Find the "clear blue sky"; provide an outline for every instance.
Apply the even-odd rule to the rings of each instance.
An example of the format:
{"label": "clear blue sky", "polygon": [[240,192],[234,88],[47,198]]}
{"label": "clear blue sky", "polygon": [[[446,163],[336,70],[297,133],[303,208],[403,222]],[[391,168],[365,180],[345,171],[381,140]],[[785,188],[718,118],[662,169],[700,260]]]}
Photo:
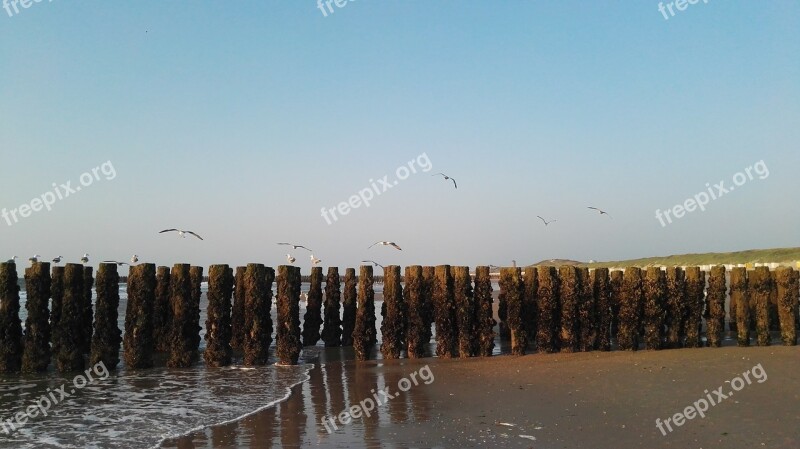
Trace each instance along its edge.
{"label": "clear blue sky", "polygon": [[[800,6],[796,1],[701,1],[665,21],[656,1],[402,1],[354,0],[324,17],[314,0],[217,2],[118,2],[46,0],[11,16],[0,9],[0,208],[13,209],[70,180],[74,188],[81,174],[109,160],[117,173],[10,226],[0,218],[0,258],[62,255],[74,261],[87,251],[94,259],[128,259],[133,252],[156,264],[283,263],[286,250],[274,244],[285,240],[307,244],[326,265],[354,266],[367,257],[386,264],[511,264],[558,258],[607,260],[678,253],[799,246]],[[338,204],[422,153],[427,154],[434,170],[416,174],[329,226],[319,211]],[[728,187],[734,174],[763,159],[770,176],[754,180],[663,228],[655,216],[723,179]],[[205,237],[205,242],[156,234],[165,227],[193,229]],[[395,240],[404,252],[385,247],[365,249],[376,240]],[[442,171],[458,179],[459,189],[430,174]],[[586,209],[590,204],[609,211],[611,219]],[[546,228],[535,215],[559,220]],[[305,268],[309,254],[292,251]]]}

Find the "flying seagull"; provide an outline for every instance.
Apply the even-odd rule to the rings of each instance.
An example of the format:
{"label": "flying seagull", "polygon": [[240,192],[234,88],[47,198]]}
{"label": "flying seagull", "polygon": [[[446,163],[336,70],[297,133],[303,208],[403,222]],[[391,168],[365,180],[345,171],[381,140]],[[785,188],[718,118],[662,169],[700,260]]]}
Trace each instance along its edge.
{"label": "flying seagull", "polygon": [[310,260],[311,258],[312,265],[316,265],[320,263],[321,261],[321,260],[317,258],[312,254],[311,256],[310,254]]}
{"label": "flying seagull", "polygon": [[127,265],[131,265],[125,262],[111,261],[104,261],[101,263],[108,263],[115,264],[118,266]]}
{"label": "flying seagull", "polygon": [[37,263],[40,256],[41,255],[36,254],[35,255],[29,258],[28,261],[32,264]]}
{"label": "flying seagull", "polygon": [[306,250],[310,252],[312,252],[314,251],[302,245],[298,245],[291,243],[276,243],[279,245],[285,245],[292,246],[295,250],[299,248],[305,249]]}
{"label": "flying seagull", "polygon": [[13,256],[12,258],[7,261],[7,263],[15,264],[16,263],[15,260],[19,257],[17,256]]}
{"label": "flying seagull", "polygon": [[609,216],[610,219],[611,217],[607,212],[602,210],[598,208],[589,206],[588,209],[596,210],[597,211],[602,215],[604,214]]}
{"label": "flying seagull", "polygon": [[398,250],[402,250],[396,243],[387,241],[379,241],[369,246],[368,249],[372,248],[374,246],[379,244],[385,246],[391,246]]}
{"label": "flying seagull", "polygon": [[162,231],[158,232],[160,233],[173,232],[178,232],[180,236],[180,237],[185,238],[185,234],[190,234],[196,237],[201,240],[203,240],[203,238],[199,236],[199,235],[192,231],[182,230],[172,228],[174,229],[166,229]]}
{"label": "flying seagull", "polygon": [[372,260],[363,260],[362,263],[372,263],[374,266],[378,266],[382,268],[386,268],[384,266]]}
{"label": "flying seagull", "polygon": [[59,264],[61,262],[62,258],[62,256],[59,256],[51,260],[55,264]]}
{"label": "flying seagull", "polygon": [[131,260],[131,264],[136,264],[139,260],[137,255],[135,254],[131,257],[130,262]]}
{"label": "flying seagull", "polygon": [[542,217],[537,215],[538,218],[544,222],[545,226],[547,226],[551,223],[555,222],[558,220],[547,221]]}
{"label": "flying seagull", "polygon": [[445,180],[449,180],[453,181],[455,187],[457,190],[457,184],[455,179],[443,173],[438,173],[431,176],[438,176],[442,175]]}
{"label": "flying seagull", "polygon": [[297,260],[289,254],[287,252],[286,256],[289,263],[292,264]]}
{"label": "flying seagull", "polygon": [[89,255],[85,253],[80,260],[82,263],[83,264],[87,264],[89,261]]}

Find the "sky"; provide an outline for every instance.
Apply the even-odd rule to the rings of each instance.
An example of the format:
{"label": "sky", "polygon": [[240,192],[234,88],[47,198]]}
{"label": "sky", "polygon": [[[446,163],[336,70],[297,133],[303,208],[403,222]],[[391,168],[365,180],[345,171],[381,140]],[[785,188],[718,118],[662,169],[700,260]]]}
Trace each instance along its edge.
{"label": "sky", "polygon": [[[800,246],[800,212],[797,201],[800,128],[800,5],[794,0],[703,2],[661,13],[657,1],[422,1],[356,0],[319,8],[315,0],[212,2],[118,2],[46,0],[0,11],[0,209],[0,259],[62,256],[71,263],[87,252],[93,262],[129,259],[135,252],[143,262],[240,265],[255,262],[275,266],[285,263],[289,251],[307,271],[310,253],[275,245],[287,241],[308,246],[325,266],[353,267],[368,258],[387,265],[511,265],[556,258],[599,261],[685,253]],[[204,240],[157,233],[169,227],[196,231]],[[368,245],[381,240],[395,241],[403,250]],[[440,171],[456,179],[458,188],[439,175]],[[656,216],[656,211],[670,211],[670,221]],[[557,222],[545,226],[538,216]]]}

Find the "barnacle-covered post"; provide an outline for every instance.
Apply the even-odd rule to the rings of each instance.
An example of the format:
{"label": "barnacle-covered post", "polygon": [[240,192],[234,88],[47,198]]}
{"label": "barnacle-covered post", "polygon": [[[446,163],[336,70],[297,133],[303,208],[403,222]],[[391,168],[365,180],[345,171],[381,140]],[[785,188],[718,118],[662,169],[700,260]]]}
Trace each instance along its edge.
{"label": "barnacle-covered post", "polygon": [[559,297],[561,302],[560,315],[560,352],[575,352],[578,348],[578,342],[577,325],[579,320],[578,313],[578,301],[580,293],[580,289],[576,267],[567,265],[563,265],[559,267]]}
{"label": "barnacle-covered post", "polygon": [[422,294],[424,326],[426,334],[425,333],[424,344],[429,344],[432,338],[433,332],[433,326],[435,321],[433,299],[433,295],[435,280],[435,267],[431,266],[423,266],[422,272],[423,280],[423,296]]}
{"label": "barnacle-covered post", "polygon": [[356,325],[357,309],[357,280],[354,268],[347,268],[345,274],[345,284],[343,296],[342,325],[342,347],[348,347],[353,346],[353,333]]}
{"label": "barnacle-covered post", "polygon": [[182,368],[189,367],[196,359],[196,349],[193,344],[194,340],[193,335],[196,331],[197,324],[193,321],[193,310],[191,268],[189,264],[175,264],[171,270],[170,303],[172,320],[170,334],[170,355],[167,363],[167,367]]}
{"label": "barnacle-covered post", "polygon": [[321,337],[320,330],[322,323],[322,289],[321,285],[322,281],[322,268],[316,266],[311,268],[310,281],[310,285],[306,303],[306,312],[303,318],[302,334],[303,346],[315,346]]}
{"label": "barnacle-covered post", "polygon": [[299,304],[301,280],[300,269],[294,266],[280,265],[278,269],[277,327],[276,336],[276,355],[280,365],[293,365],[297,364],[302,347],[299,312]]}
{"label": "barnacle-covered post", "polygon": [[437,342],[436,351],[437,356],[441,358],[453,358],[457,356],[458,345],[457,342],[458,330],[455,315],[455,307],[453,291],[453,279],[450,265],[441,265],[435,267],[435,280],[433,288],[433,298],[434,314],[436,326],[436,338]]}
{"label": "barnacle-covered post", "polygon": [[[83,284],[84,278],[83,265],[77,264],[67,264],[65,267],[64,290],[61,319],[59,324],[65,331],[60,334],[59,341],[59,352],[56,356],[56,364],[59,372],[69,372],[83,370],[85,366],[82,351],[82,333],[84,294]],[[66,330],[74,330],[73,333]]]}
{"label": "barnacle-covered post", "polygon": [[591,283],[593,287],[596,306],[596,312],[597,334],[595,348],[601,351],[611,351],[611,323],[612,319],[611,300],[611,293],[609,279],[609,270],[606,268],[595,268],[591,274]]}
{"label": "barnacle-covered post", "polygon": [[170,268],[165,266],[157,267],[155,300],[153,314],[153,330],[155,350],[159,352],[169,352],[169,336],[171,328],[170,286]]}
{"label": "barnacle-covered post", "polygon": [[708,280],[708,286],[706,298],[707,307],[709,311],[709,317],[707,320],[707,338],[709,347],[721,347],[725,321],[725,301],[727,293],[726,280],[726,270],[724,265],[719,265],[711,268]]}
{"label": "barnacle-covered post", "polygon": [[[130,267],[127,284],[127,302],[125,322],[125,331],[123,339],[123,352],[126,368],[135,369],[149,368],[153,366],[154,341],[153,336],[153,305],[155,300],[156,268],[154,264],[141,264]],[[69,268],[67,268],[65,284],[69,285]],[[64,315],[66,315],[67,294],[65,295],[64,304]],[[186,265],[186,274],[188,282],[188,265]]]}
{"label": "barnacle-covered post", "polygon": [[537,327],[537,323],[538,307],[537,302],[538,286],[537,269],[533,266],[527,266],[523,274],[523,325],[525,332],[527,345],[531,346],[535,343]]}
{"label": "barnacle-covered post", "polygon": [[622,297],[624,273],[622,270],[614,270],[610,272],[611,309],[612,313],[611,332],[612,337],[616,337],[618,340],[619,334],[620,309],[622,302]]}
{"label": "barnacle-covered post", "polygon": [[56,356],[59,352],[59,341],[61,332],[65,330],[60,327],[60,322],[62,310],[64,291],[64,279],[65,267],[61,266],[53,266],[51,272],[51,285],[50,298],[51,296],[50,313],[51,345],[51,353]]}
{"label": "barnacle-covered post", "polygon": [[629,267],[625,269],[621,289],[621,301],[619,315],[619,321],[618,344],[620,350],[637,351],[639,347],[639,331],[644,300],[641,269],[637,267]]}
{"label": "barnacle-covered post", "polygon": [[423,300],[423,291],[424,287],[423,282],[422,267],[418,265],[405,267],[405,277],[404,299],[408,312],[408,325],[406,334],[407,344],[407,354],[409,358],[423,358],[425,353],[426,336]]}
{"label": "barnacle-covered post", "polygon": [[[51,329],[49,322],[49,301],[51,284],[50,269],[50,263],[37,262],[25,270],[25,279],[27,298],[26,304],[27,316],[25,323],[24,346],[22,365],[22,372],[33,373],[46,371],[51,359],[50,336]],[[76,350],[80,353],[82,349],[82,340],[78,340]],[[79,336],[83,332],[82,321],[77,321],[81,326],[78,330]],[[81,366],[75,369],[82,369],[83,360],[81,358]],[[79,300],[84,297],[81,293]],[[6,332],[2,328],[0,332]]]}
{"label": "barnacle-covered post", "polygon": [[689,348],[695,348],[703,346],[700,337],[700,330],[702,322],[702,317],[704,305],[705,272],[700,270],[700,267],[687,267],[685,271],[687,312],[685,324],[686,339],[685,346]]}
{"label": "barnacle-covered post", "polygon": [[116,263],[100,263],[96,278],[96,299],[94,319],[94,327],[90,355],[90,365],[101,363],[108,369],[112,370],[116,368],[120,361],[119,354],[122,337],[121,331],[118,326],[118,310],[120,298],[119,293],[119,277]]}
{"label": "barnacle-covered post", "polygon": [[643,283],[644,301],[645,341],[645,349],[650,350],[656,350],[661,349],[665,316],[666,275],[659,267],[648,267],[645,274],[645,278]]}
{"label": "barnacle-covered post", "polygon": [[797,344],[797,339],[796,320],[795,313],[798,308],[798,284],[794,269],[790,267],[781,267],[776,270],[775,278],[776,277],[781,337],[784,345],[789,346],[793,346]]}
{"label": "barnacle-covered post", "polygon": [[474,293],[476,316],[475,322],[476,326],[476,343],[475,354],[484,357],[488,357],[492,355],[494,347],[494,340],[495,336],[494,329],[496,322],[493,317],[493,301],[490,268],[487,266],[478,266],[475,271],[475,284]]}
{"label": "barnacle-covered post", "polygon": [[527,337],[525,331],[525,325],[523,317],[524,305],[523,301],[524,291],[524,286],[519,267],[503,267],[500,272],[500,279],[499,283],[501,292],[505,299],[506,309],[506,320],[511,337],[511,350],[513,355],[524,355],[527,347]]}
{"label": "barnacle-covered post", "polygon": [[682,347],[685,331],[684,327],[687,311],[685,273],[682,267],[672,266],[667,268],[666,277],[666,303],[667,347],[673,349]]}
{"label": "barnacle-covered post", "polygon": [[268,360],[268,353],[272,338],[273,325],[270,313],[272,304],[272,282],[274,278],[274,271],[262,264],[252,263],[247,265],[244,278],[245,301],[244,308],[244,331],[243,350],[244,354],[243,363],[248,366],[254,366],[265,365]]}
{"label": "barnacle-covered post", "polygon": [[537,313],[538,322],[536,339],[538,351],[541,352],[551,353],[558,350],[558,340],[557,335],[559,331],[559,300],[558,296],[559,288],[559,279],[555,268],[551,266],[539,266],[537,269],[538,288],[537,295],[538,300],[537,305],[538,306]]}
{"label": "barnacle-covered post", "polygon": [[231,315],[231,346],[234,351],[243,350],[243,346],[245,331],[245,300],[246,294],[244,281],[247,266],[238,266],[235,271],[234,284],[233,301]]}
{"label": "barnacle-covered post", "polygon": [[374,279],[372,266],[361,265],[358,281],[358,304],[355,328],[353,334],[353,344],[356,354],[358,360],[363,361],[369,358],[377,337],[375,325],[376,320],[374,298]]}
{"label": "barnacle-covered post", "polygon": [[476,328],[475,324],[476,312],[476,306],[469,267],[465,266],[453,267],[454,285],[454,298],[456,310],[456,320],[459,331],[458,336],[458,353],[460,358],[467,358],[475,355],[474,349],[477,345],[476,340]]}
{"label": "barnacle-covered post", "polygon": [[750,345],[750,336],[751,308],[749,291],[748,286],[748,276],[746,268],[742,267],[736,267],[731,270],[730,287],[731,308],[736,311],[737,327],[737,342],[739,347],[746,347]]}
{"label": "barnacle-covered post", "polygon": [[768,267],[758,267],[750,273],[748,282],[752,301],[755,307],[756,329],[758,346],[769,346],[771,341],[770,333],[769,310],[769,304],[771,285],[771,275]]}
{"label": "barnacle-covered post", "polygon": [[81,336],[82,338],[82,352],[87,355],[91,352],[91,347],[94,313],[92,299],[92,292],[94,284],[93,267],[89,266],[84,266],[83,299],[82,322]]}
{"label": "barnacle-covered post", "polygon": [[20,310],[20,303],[18,277],[15,263],[0,263],[0,374],[17,373],[21,371],[23,351],[23,334],[22,325],[19,314]]}
{"label": "barnacle-covered post", "polygon": [[341,345],[341,336],[342,332],[340,314],[341,303],[340,278],[337,267],[329,267],[326,279],[325,288],[324,313],[324,324],[322,334],[322,338],[326,347],[337,347]]}
{"label": "barnacle-covered post", "polygon": [[584,352],[592,351],[595,345],[597,333],[596,308],[596,303],[594,293],[594,289],[590,272],[587,267],[581,267],[577,269],[579,289],[578,306],[578,324],[579,340],[578,347],[579,351]]}
{"label": "barnacle-covered post", "polygon": [[400,267],[396,265],[391,265],[384,268],[384,284],[383,297],[385,308],[385,312],[381,326],[382,343],[380,349],[384,359],[395,359],[400,358],[401,352],[404,348],[406,335],[406,309],[403,297],[401,283],[401,274]]}
{"label": "barnacle-covered post", "polygon": [[189,329],[191,350],[196,354],[199,349],[199,345],[201,340],[200,333],[201,328],[200,323],[200,314],[201,286],[203,278],[204,267],[197,266],[193,266],[190,268],[191,292],[191,305],[190,309],[191,325],[194,329],[194,330]]}
{"label": "barnacle-covered post", "polygon": [[231,268],[227,264],[209,266],[209,275],[207,296],[208,300],[206,327],[207,331],[205,335],[206,347],[202,357],[209,366],[218,367],[230,365],[232,357],[232,349],[230,345],[231,333],[230,317],[231,307],[231,300],[234,278]]}

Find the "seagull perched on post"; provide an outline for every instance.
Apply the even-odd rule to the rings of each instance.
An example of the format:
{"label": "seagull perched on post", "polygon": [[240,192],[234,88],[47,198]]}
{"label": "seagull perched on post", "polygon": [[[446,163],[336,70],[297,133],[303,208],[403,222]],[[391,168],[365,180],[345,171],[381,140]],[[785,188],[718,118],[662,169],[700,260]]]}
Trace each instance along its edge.
{"label": "seagull perched on post", "polygon": [[41,255],[36,254],[35,255],[29,258],[28,261],[32,264],[37,263],[40,256]]}
{"label": "seagull perched on post", "polygon": [[17,256],[13,256],[12,258],[7,261],[7,263],[15,264],[16,263],[15,260],[19,257]]}
{"label": "seagull perched on post", "polygon": [[62,258],[62,256],[59,256],[53,259],[52,258],[52,262],[57,265],[58,264],[61,262]]}
{"label": "seagull perched on post", "polygon": [[89,261],[89,256],[88,254],[84,254],[80,260],[82,264],[87,264]]}
{"label": "seagull perched on post", "polygon": [[431,176],[443,176],[444,179],[453,181],[454,185],[454,186],[457,190],[457,184],[455,179],[443,173],[438,173]]}
{"label": "seagull perched on post", "polygon": [[286,256],[289,263],[292,264],[297,260],[289,254],[287,252]]}
{"label": "seagull perched on post", "polygon": [[589,206],[588,209],[596,210],[597,211],[602,215],[604,214],[609,216],[609,218],[612,218],[607,212],[602,210],[598,208]]}
{"label": "seagull perched on post", "polygon": [[375,243],[374,243],[368,247],[368,249],[372,248],[374,246],[379,244],[385,246],[391,246],[398,250],[402,250],[396,243],[387,241],[380,241]]}
{"label": "seagull perched on post", "polygon": [[542,217],[537,215],[538,218],[544,222],[545,226],[547,226],[551,223],[555,222],[558,220],[547,221]]}
{"label": "seagull perched on post", "polygon": [[285,245],[292,246],[295,250],[299,248],[305,249],[306,250],[310,252],[312,252],[314,251],[302,245],[298,245],[291,243],[276,243],[279,245]]}
{"label": "seagull perched on post", "polygon": [[137,255],[135,254],[131,257],[130,262],[131,260],[131,264],[136,264],[139,260]]}
{"label": "seagull perched on post", "polygon": [[203,238],[199,236],[199,235],[192,231],[183,230],[177,229],[171,228],[173,229],[166,229],[159,232],[159,233],[174,232],[178,232],[180,237],[185,238],[185,234],[190,234],[196,237],[201,240],[203,240]]}
{"label": "seagull perched on post", "polygon": [[370,263],[374,265],[375,266],[382,267],[380,268],[385,268],[384,266],[372,260],[363,260],[362,263]]}
{"label": "seagull perched on post", "polygon": [[317,258],[312,254],[310,257],[311,261],[314,266],[322,262],[321,261],[321,260]]}

